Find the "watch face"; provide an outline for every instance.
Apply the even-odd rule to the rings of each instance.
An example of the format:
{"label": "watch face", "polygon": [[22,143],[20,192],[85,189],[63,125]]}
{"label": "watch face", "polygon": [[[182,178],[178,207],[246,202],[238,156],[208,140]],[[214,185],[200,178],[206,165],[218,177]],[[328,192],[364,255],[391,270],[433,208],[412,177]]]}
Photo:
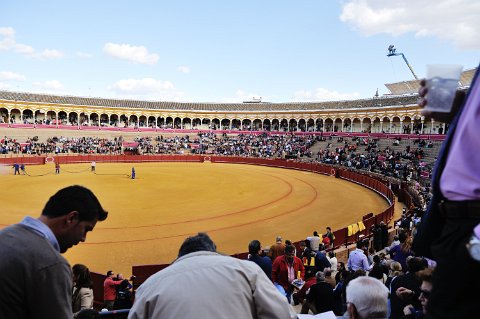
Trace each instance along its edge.
{"label": "watch face", "polygon": [[471,257],[475,260],[480,261],[480,241],[478,238],[474,237],[473,237],[467,245],[467,247]]}

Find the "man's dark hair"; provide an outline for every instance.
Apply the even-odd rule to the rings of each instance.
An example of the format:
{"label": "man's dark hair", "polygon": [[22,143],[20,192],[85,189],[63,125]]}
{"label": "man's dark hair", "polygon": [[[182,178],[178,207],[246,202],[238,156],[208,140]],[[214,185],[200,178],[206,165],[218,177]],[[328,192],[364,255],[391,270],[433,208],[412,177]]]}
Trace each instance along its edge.
{"label": "man's dark hair", "polygon": [[313,235],[318,237],[319,235],[317,231],[315,231],[314,230]]}
{"label": "man's dark hair", "polygon": [[291,253],[295,251],[295,247],[292,245],[287,245],[285,248],[285,254]]}
{"label": "man's dark hair", "polygon": [[365,242],[363,240],[359,240],[356,244],[356,248],[361,249],[364,247],[365,247]]}
{"label": "man's dark hair", "polygon": [[325,228],[329,231],[331,231],[331,227],[327,227]]}
{"label": "man's dark hair", "polygon": [[259,250],[261,249],[261,243],[257,240],[253,240],[249,243],[248,250],[250,255],[257,255]]}
{"label": "man's dark hair", "polygon": [[407,268],[409,272],[414,273],[415,273],[424,269],[428,267],[428,263],[422,258],[418,257],[411,257],[406,260]]}
{"label": "man's dark hair", "polygon": [[112,270],[108,270],[110,271],[107,271],[107,277],[111,275],[113,275],[113,271]]}
{"label": "man's dark hair", "polygon": [[205,233],[199,233],[195,236],[189,237],[184,241],[179,250],[178,258],[187,254],[199,251],[205,251],[216,252],[216,246],[209,236]]}
{"label": "man's dark hair", "polygon": [[404,243],[408,237],[408,236],[405,232],[401,232],[398,237],[400,242],[400,243]]}
{"label": "man's dark hair", "polygon": [[52,218],[64,216],[73,211],[78,211],[79,221],[92,221],[96,219],[99,221],[103,221],[107,218],[108,214],[102,207],[96,196],[88,189],[82,186],[74,185],[62,189],[50,197],[43,210],[42,215]]}

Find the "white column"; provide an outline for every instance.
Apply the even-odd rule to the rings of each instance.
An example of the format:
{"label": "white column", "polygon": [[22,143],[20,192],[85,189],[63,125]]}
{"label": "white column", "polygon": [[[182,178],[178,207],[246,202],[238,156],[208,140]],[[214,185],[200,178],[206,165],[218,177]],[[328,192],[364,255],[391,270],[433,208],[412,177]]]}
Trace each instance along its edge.
{"label": "white column", "polygon": [[421,134],[424,134],[424,120],[421,120]]}

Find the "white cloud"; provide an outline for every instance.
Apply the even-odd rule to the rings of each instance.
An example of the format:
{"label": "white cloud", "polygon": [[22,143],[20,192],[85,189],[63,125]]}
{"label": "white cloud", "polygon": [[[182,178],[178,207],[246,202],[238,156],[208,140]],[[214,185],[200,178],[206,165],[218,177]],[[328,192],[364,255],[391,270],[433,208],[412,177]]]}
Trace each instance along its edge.
{"label": "white cloud", "polygon": [[35,53],[35,51],[33,47],[23,44],[15,43],[13,45],[14,51],[21,54],[33,56]]}
{"label": "white cloud", "polygon": [[30,56],[41,59],[58,59],[63,57],[64,55],[63,53],[57,50],[54,50],[46,49],[40,53],[35,53]]}
{"label": "white cloud", "polygon": [[122,44],[108,43],[104,45],[103,51],[108,55],[117,58],[130,61],[135,63],[144,64],[156,64],[159,58],[158,54],[153,53],[149,53],[148,49],[143,46],[133,46],[129,44]]}
{"label": "white cloud", "polygon": [[2,71],[4,72],[0,72],[0,80],[13,81],[25,81],[26,79],[26,77],[20,74],[8,71]]}
{"label": "white cloud", "polygon": [[350,24],[363,35],[370,36],[381,33],[391,34],[397,36],[407,33],[413,33],[417,37],[433,36],[452,43],[458,48],[464,50],[480,50],[480,38],[476,35],[480,27],[480,0],[438,0],[433,3],[431,0],[400,0],[394,1],[372,0],[349,0],[344,3],[340,19],[345,22]]}
{"label": "white cloud", "polygon": [[177,90],[170,81],[161,81],[153,78],[131,79],[120,80],[108,87],[108,89],[115,92],[118,96],[125,98],[137,98],[139,97],[152,100],[179,101],[183,96],[183,92]]}
{"label": "white cloud", "polygon": [[265,100],[267,99],[263,99],[261,95],[257,93],[248,93],[241,89],[237,89],[237,90],[234,97],[225,97],[220,100],[224,103],[241,103],[244,101],[250,101],[254,99],[260,99]]}
{"label": "white cloud", "polygon": [[76,52],[76,56],[83,59],[89,59],[93,57],[93,55],[89,53],[81,52]]}
{"label": "white cloud", "polygon": [[188,73],[190,73],[190,68],[186,66],[179,66],[178,69],[179,72],[187,74]]}
{"label": "white cloud", "polygon": [[7,38],[14,38],[15,34],[15,30],[11,27],[1,27],[0,30],[0,35],[1,35]]}
{"label": "white cloud", "polygon": [[33,86],[37,88],[41,91],[60,91],[64,89],[63,85],[57,80],[46,80],[48,81],[40,82],[35,82],[34,81]]}
{"label": "white cloud", "polygon": [[10,27],[4,27],[0,29],[0,36],[3,36],[4,38],[0,40],[0,50],[11,50],[17,53],[30,57],[34,58],[49,59],[55,59],[63,57],[63,53],[57,50],[47,49],[40,53],[36,52],[34,48],[28,45],[16,42],[15,37],[15,30]]}
{"label": "white cloud", "polygon": [[298,90],[294,92],[294,97],[290,100],[293,102],[311,102],[330,101],[351,100],[359,98],[359,93],[353,92],[355,93],[342,93],[335,91],[331,91],[327,89],[323,88],[317,88],[311,91],[305,90]]}

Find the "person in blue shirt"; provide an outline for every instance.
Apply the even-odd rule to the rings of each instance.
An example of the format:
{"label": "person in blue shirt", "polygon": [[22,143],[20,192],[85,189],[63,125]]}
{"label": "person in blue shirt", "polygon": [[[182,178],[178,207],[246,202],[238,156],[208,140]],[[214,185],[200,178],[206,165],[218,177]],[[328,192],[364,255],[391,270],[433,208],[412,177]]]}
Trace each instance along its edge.
{"label": "person in blue shirt", "polygon": [[266,256],[261,256],[262,252],[262,250],[261,243],[257,240],[252,240],[249,244],[248,248],[249,250],[249,255],[250,255],[247,259],[257,264],[265,273],[269,279],[271,279],[272,267],[272,262],[270,258]]}

